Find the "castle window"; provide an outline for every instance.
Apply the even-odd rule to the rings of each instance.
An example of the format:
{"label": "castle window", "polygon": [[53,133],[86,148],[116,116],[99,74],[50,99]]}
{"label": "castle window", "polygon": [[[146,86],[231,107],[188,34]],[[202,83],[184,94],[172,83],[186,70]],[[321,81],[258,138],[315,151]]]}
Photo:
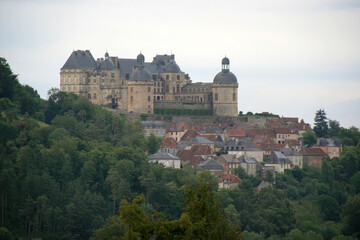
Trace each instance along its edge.
{"label": "castle window", "polygon": [[93,96],[94,99],[96,99],[96,93],[94,93]]}
{"label": "castle window", "polygon": [[176,89],[179,94],[180,91],[180,87],[178,83]]}
{"label": "castle window", "polygon": [[115,74],[113,73],[111,73],[111,78],[114,78],[115,76]]}
{"label": "castle window", "polygon": [[131,94],[133,91],[133,87],[131,87],[130,90]]}
{"label": "castle window", "polygon": [[218,93],[215,93],[215,101],[218,101]]}
{"label": "castle window", "polygon": [[71,76],[68,77],[68,82],[71,83]]}
{"label": "castle window", "polygon": [[133,102],[133,96],[131,96],[130,99],[131,102]]}
{"label": "castle window", "polygon": [[93,87],[94,91],[98,90],[96,88],[96,86]]}
{"label": "castle window", "polygon": [[66,91],[66,87],[64,85],[63,87],[63,91]]}
{"label": "castle window", "polygon": [[129,81],[129,73],[126,73],[125,77],[127,81],[128,79]]}
{"label": "castle window", "polygon": [[153,80],[155,81],[156,79],[156,75],[152,75]]}
{"label": "castle window", "polygon": [[69,84],[68,88],[68,91],[71,91],[71,86]]}
{"label": "castle window", "polygon": [[236,93],[233,93],[233,101],[236,101]]}
{"label": "castle window", "polygon": [[[112,90],[112,95],[115,95],[115,90],[114,89]],[[95,88],[95,87],[94,87]],[[95,90],[95,89],[94,89]]]}
{"label": "castle window", "polygon": [[148,102],[152,101],[151,100],[150,96],[148,96]]}
{"label": "castle window", "polygon": [[94,79],[94,83],[96,83],[96,79]]}
{"label": "castle window", "polygon": [[85,83],[85,77],[82,77],[82,83]]}
{"label": "castle window", "polygon": [[122,81],[122,85],[124,85],[124,81]]}
{"label": "castle window", "polygon": [[91,94],[89,92],[88,96],[88,99],[91,99]]}
{"label": "castle window", "polygon": [[74,86],[74,91],[76,91],[76,86]]}
{"label": "castle window", "polygon": [[169,80],[169,75],[166,75],[166,80]]}
{"label": "castle window", "polygon": [[151,90],[151,87],[148,87],[148,92],[152,91]]}
{"label": "castle window", "polygon": [[175,87],[173,87],[173,93],[175,93]]}
{"label": "castle window", "polygon": [[180,80],[180,75],[177,75],[177,80]]}
{"label": "castle window", "polygon": [[77,78],[78,77],[74,76],[74,82],[77,83]]}

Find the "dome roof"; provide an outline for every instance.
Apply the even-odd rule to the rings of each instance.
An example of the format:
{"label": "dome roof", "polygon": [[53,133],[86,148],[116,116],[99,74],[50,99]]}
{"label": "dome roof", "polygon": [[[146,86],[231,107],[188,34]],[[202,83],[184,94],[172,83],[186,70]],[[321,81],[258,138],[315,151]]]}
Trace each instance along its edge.
{"label": "dome roof", "polygon": [[220,83],[231,84],[235,84],[237,83],[237,79],[235,75],[228,70],[226,71],[222,70],[224,71],[219,72],[215,77],[213,81],[213,83]]}
{"label": "dome roof", "polygon": [[153,81],[151,73],[146,69],[145,68],[137,67],[130,73],[129,78],[129,80],[132,81]]}
{"label": "dome roof", "polygon": [[115,65],[109,60],[107,59],[105,60],[101,62],[100,61],[99,68],[101,70],[112,70],[116,69]]}
{"label": "dome roof", "polygon": [[172,60],[166,64],[164,68],[164,72],[169,73],[177,73],[181,72],[180,68],[179,67],[176,63],[176,62]]}
{"label": "dome roof", "polygon": [[224,65],[225,64],[229,65],[230,63],[229,59],[226,57],[225,56],[222,60],[222,64]]}
{"label": "dome roof", "polygon": [[145,58],[143,54],[141,52],[137,57],[138,62],[140,60],[144,62],[145,60]]}

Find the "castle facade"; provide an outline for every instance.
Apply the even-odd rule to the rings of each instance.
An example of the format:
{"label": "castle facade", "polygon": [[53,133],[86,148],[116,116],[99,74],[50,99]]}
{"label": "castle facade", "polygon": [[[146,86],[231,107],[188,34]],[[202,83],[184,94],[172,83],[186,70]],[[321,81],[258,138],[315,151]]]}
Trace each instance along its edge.
{"label": "castle facade", "polygon": [[175,55],[156,55],[151,62],[145,62],[145,58],[143,54],[139,54],[136,59],[127,59],[109,56],[106,51],[105,57],[95,60],[89,50],[75,50],[70,56],[60,71],[60,91],[68,92],[72,92],[87,98],[93,103],[104,106],[116,109],[124,113],[154,113],[154,109],[180,109],[209,110],[213,116],[238,116],[238,85],[236,76],[229,71],[230,60],[226,57],[222,59],[222,70],[214,78],[212,83],[204,83],[200,82],[192,83],[188,74],[183,73],[175,61]]}

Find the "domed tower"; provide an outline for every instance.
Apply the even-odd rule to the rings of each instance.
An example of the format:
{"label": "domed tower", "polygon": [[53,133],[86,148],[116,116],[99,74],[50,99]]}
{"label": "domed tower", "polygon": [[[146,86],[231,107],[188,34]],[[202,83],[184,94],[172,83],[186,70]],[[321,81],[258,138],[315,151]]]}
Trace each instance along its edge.
{"label": "domed tower", "polygon": [[137,57],[137,64],[129,76],[128,87],[128,112],[139,113],[153,113],[153,81],[151,73],[146,69],[144,63],[145,63],[145,59],[144,55],[140,53]]}
{"label": "domed tower", "polygon": [[229,59],[226,57],[222,59],[222,71],[217,74],[214,79],[212,85],[212,109],[213,115],[218,116],[238,116],[238,106],[237,102],[238,96],[237,97],[238,89],[238,85],[236,76],[230,72],[229,67],[230,63]]}

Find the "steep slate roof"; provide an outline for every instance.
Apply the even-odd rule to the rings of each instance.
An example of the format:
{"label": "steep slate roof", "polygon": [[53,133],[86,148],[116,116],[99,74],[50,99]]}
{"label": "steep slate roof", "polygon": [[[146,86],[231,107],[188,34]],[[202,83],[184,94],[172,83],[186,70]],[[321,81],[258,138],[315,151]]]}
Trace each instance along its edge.
{"label": "steep slate roof", "polygon": [[342,144],[340,139],[320,139],[319,142],[319,146],[335,147],[341,147],[342,145]]}
{"label": "steep slate roof", "polygon": [[301,156],[301,155],[296,149],[290,148],[281,148],[280,151],[282,153],[286,156]]}
{"label": "steep slate roof", "polygon": [[72,53],[61,69],[61,70],[66,69],[96,69],[97,67],[97,63],[89,50],[76,50],[78,51],[73,51]]}
{"label": "steep slate roof", "polygon": [[284,155],[282,153],[278,151],[274,151],[265,161],[266,164],[292,164],[292,162]]}
{"label": "steep slate roof", "polygon": [[208,159],[203,162],[199,164],[197,169],[202,170],[224,170],[224,167],[214,159],[210,157]]}
{"label": "steep slate roof", "polygon": [[162,152],[158,152],[154,154],[153,154],[147,157],[151,160],[162,160],[160,159],[169,160],[180,160],[179,157],[173,155],[169,153]]}
{"label": "steep slate roof", "polygon": [[245,154],[246,155],[243,155],[239,157],[239,161],[242,162],[252,164],[258,164],[258,162],[255,158],[251,157],[250,157]]}
{"label": "steep slate roof", "polygon": [[99,69],[102,70],[115,70],[116,68],[114,64],[108,59],[105,60],[101,62],[99,62]]}
{"label": "steep slate roof", "polygon": [[222,155],[219,157],[223,159],[228,163],[240,163],[240,160],[235,156],[237,155],[228,154],[224,155],[226,154]]}
{"label": "steep slate roof", "polygon": [[257,147],[256,146],[249,138],[232,138],[227,144],[227,150],[230,151],[263,151]]}
{"label": "steep slate roof", "polygon": [[145,128],[147,129],[164,128],[166,127],[164,123],[161,121],[141,121],[141,125]]}
{"label": "steep slate roof", "polygon": [[299,151],[301,155],[306,156],[322,156],[324,157],[328,155],[321,149],[319,148],[303,148]]}
{"label": "steep slate roof", "polygon": [[211,150],[210,146],[206,145],[194,145],[192,146],[190,151],[191,151],[193,155],[209,155],[211,154]]}
{"label": "steep slate roof", "polygon": [[213,144],[215,143],[201,136],[197,136],[191,140],[191,143],[194,144]]}

